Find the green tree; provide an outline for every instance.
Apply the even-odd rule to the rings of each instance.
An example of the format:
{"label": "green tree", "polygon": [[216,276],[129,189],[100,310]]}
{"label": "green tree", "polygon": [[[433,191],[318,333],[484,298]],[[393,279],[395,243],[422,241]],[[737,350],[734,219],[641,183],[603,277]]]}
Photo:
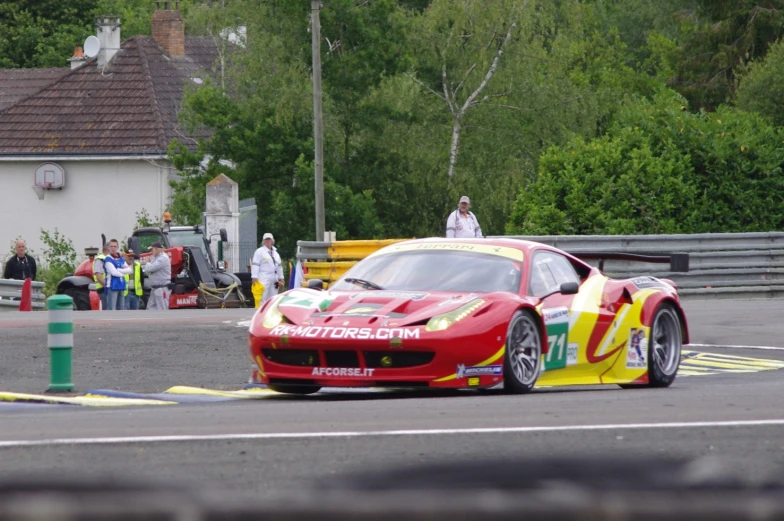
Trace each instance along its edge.
{"label": "green tree", "polygon": [[736,106],[745,110],[758,112],[777,126],[784,126],[784,43],[780,40],[771,46],[769,51],[764,58],[753,61],[741,70],[736,101]]}
{"label": "green tree", "polygon": [[576,139],[565,146],[553,147],[542,156],[537,177],[522,187],[506,230],[513,234],[617,234],[769,231],[782,228],[784,220],[778,208],[784,198],[784,153],[778,145],[784,136],[781,130],[768,124],[759,116],[724,106],[714,113],[688,112],[685,98],[666,88],[651,101],[642,99],[624,104],[607,135],[591,140]]}
{"label": "green tree", "polygon": [[67,58],[73,55],[74,46],[81,44],[92,31],[86,19],[96,6],[96,0],[79,1],[75,0],[45,0],[34,2],[19,0],[11,0],[0,3],[0,67],[10,68],[19,67],[67,67]]}
{"label": "green tree", "polygon": [[71,240],[63,236],[56,227],[52,232],[41,228],[40,239],[43,244],[42,253],[43,261],[36,279],[44,282],[44,293],[47,297],[56,294],[57,285],[64,278],[75,270],[77,255]]}

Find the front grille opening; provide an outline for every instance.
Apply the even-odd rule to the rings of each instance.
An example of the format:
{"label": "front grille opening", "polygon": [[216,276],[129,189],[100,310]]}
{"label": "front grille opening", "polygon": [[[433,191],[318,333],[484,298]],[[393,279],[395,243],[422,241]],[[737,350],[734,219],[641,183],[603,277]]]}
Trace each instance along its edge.
{"label": "front grille opening", "polygon": [[414,351],[398,352],[381,352],[375,351],[369,352],[365,351],[364,354],[366,366],[370,368],[409,368],[429,364],[434,358],[435,352],[418,352]]}
{"label": "front grille opening", "polygon": [[357,352],[353,351],[342,351],[328,350],[324,352],[326,361],[326,367],[338,367],[355,368],[360,367],[359,358]]}
{"label": "front grille opening", "polygon": [[298,366],[319,366],[319,358],[318,351],[314,350],[280,350],[267,348],[262,350],[263,356],[269,361],[283,365]]}

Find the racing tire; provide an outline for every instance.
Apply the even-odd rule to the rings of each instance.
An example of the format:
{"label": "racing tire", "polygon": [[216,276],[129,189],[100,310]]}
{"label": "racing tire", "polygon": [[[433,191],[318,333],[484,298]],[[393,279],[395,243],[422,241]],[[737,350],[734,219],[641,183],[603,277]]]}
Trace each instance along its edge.
{"label": "racing tire", "polygon": [[306,395],[313,394],[319,391],[322,387],[313,385],[285,385],[269,384],[267,387],[271,390],[279,393],[299,395]]}
{"label": "racing tire", "polygon": [[657,309],[652,322],[651,333],[648,348],[648,363],[649,387],[669,387],[675,379],[679,368],[682,346],[681,326],[678,314],[671,304],[663,303]]}
{"label": "racing tire", "polygon": [[653,317],[647,349],[648,383],[643,385],[625,384],[620,386],[625,389],[646,387],[651,388],[663,388],[668,387],[674,382],[679,368],[682,346],[681,324],[678,314],[672,305],[666,302],[659,305]]}
{"label": "racing tire", "polygon": [[541,371],[542,355],[541,333],[538,323],[530,312],[524,311],[517,311],[510,321],[506,336],[506,345],[503,368],[504,384],[504,392],[508,394],[525,394],[532,390]]}
{"label": "racing tire", "polygon": [[72,287],[64,290],[64,294],[72,298],[73,302],[73,311],[90,311],[91,309],[89,290],[78,287]]}

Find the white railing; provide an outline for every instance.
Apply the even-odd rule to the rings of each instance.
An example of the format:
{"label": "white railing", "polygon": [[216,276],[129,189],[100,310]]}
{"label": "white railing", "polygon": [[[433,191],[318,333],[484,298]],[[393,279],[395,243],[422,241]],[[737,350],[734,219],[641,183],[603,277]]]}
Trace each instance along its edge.
{"label": "white railing", "polygon": [[[18,311],[21,302],[22,290],[24,281],[11,279],[0,279],[0,311]],[[43,310],[46,306],[46,298],[43,292],[44,282],[33,281],[31,291],[32,310]]]}

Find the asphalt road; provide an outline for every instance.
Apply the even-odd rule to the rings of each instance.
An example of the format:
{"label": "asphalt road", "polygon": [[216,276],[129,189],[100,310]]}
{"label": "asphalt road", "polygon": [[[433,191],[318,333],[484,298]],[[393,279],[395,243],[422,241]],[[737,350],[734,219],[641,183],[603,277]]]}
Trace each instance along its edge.
{"label": "asphalt road", "polygon": [[[277,396],[263,400],[159,407],[92,408],[36,406],[0,411],[0,482],[26,475],[67,476],[69,480],[95,476],[151,480],[229,490],[248,499],[294,497],[318,480],[330,480],[347,472],[450,461],[482,466],[484,458],[597,455],[604,458],[657,456],[715,457],[748,480],[761,480],[782,470],[784,459],[784,372],[768,372],[682,377],[668,390],[624,390],[614,387],[574,390],[541,390],[525,397],[470,393],[358,393],[296,398]],[[236,390],[247,380],[246,330],[236,323],[248,319],[253,310],[219,310],[171,313],[162,319],[153,313],[135,321],[126,313],[76,316],[74,381],[80,389],[111,388],[141,392],[158,392],[177,384]],[[784,346],[780,301],[686,302],[694,344]],[[46,387],[48,366],[45,335],[35,318],[0,317],[0,391],[40,392]],[[700,346],[698,350],[784,360],[784,351]]]}

